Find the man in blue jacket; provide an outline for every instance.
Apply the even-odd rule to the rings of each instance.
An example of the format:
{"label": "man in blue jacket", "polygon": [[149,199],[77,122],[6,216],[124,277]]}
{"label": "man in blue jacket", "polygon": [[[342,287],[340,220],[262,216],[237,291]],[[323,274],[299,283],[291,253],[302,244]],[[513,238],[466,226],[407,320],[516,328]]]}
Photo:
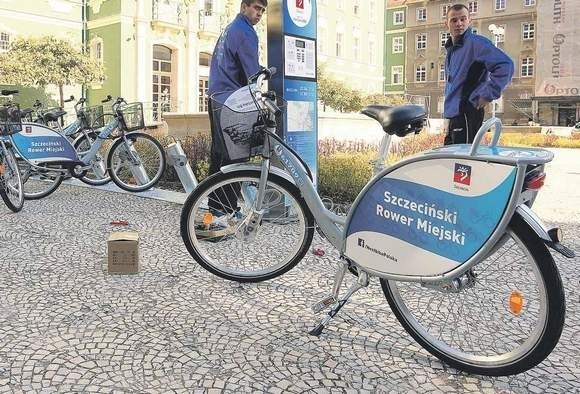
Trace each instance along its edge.
{"label": "man in blue jacket", "polygon": [[[211,61],[208,92],[210,97],[215,93],[226,93],[225,96],[248,84],[248,77],[256,73],[262,68],[259,64],[258,59],[259,50],[258,45],[258,36],[253,26],[259,22],[267,7],[267,0],[241,0],[240,12],[236,17],[224,30],[216,44]],[[226,150],[221,141],[219,134],[222,130],[217,130],[214,126],[213,118],[218,115],[213,113],[211,99],[208,107],[212,139],[210,157],[209,176],[219,171],[220,167],[230,163]],[[226,193],[221,192],[210,197],[209,205],[217,213],[229,213],[236,208],[236,190]]]}
{"label": "man in blue jacket", "polygon": [[449,8],[446,20],[446,25],[450,33],[450,37],[445,45],[447,51],[445,70],[447,80],[445,90],[444,117],[450,121],[444,144],[471,143],[483,121],[485,108],[489,103],[498,98],[511,80],[514,70],[514,64],[507,54],[493,44],[489,39],[473,33],[471,27],[471,19],[467,7],[462,4],[455,4]]}

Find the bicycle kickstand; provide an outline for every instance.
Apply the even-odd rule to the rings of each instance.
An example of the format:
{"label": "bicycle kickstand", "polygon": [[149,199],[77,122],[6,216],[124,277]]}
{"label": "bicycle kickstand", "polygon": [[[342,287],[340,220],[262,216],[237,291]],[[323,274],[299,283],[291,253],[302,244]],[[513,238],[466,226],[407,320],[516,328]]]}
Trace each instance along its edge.
{"label": "bicycle kickstand", "polygon": [[[347,302],[354,293],[363,288],[368,286],[369,282],[369,277],[367,273],[359,270],[358,280],[350,287],[345,296],[337,301],[334,306],[316,327],[309,331],[309,335],[317,336],[318,338],[322,332],[331,319],[333,319]],[[344,276],[344,271],[346,270],[346,266],[337,273],[337,281],[341,272]],[[339,280],[342,281],[342,276]],[[335,290],[336,288],[336,282],[335,284]]]}

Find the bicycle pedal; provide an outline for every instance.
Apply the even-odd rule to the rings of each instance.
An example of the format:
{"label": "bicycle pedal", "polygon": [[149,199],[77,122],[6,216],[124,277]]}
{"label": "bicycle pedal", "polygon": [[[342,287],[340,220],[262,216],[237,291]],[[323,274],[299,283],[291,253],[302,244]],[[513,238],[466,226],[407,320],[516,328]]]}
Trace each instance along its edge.
{"label": "bicycle pedal", "polygon": [[337,300],[334,295],[330,294],[312,306],[311,308],[314,313],[318,313],[332,305],[337,303]]}

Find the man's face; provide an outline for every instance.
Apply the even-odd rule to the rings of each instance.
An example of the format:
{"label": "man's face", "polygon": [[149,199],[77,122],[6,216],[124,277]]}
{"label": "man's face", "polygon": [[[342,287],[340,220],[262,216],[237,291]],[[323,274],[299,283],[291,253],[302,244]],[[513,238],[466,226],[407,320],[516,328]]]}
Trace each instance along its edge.
{"label": "man's face", "polygon": [[470,25],[471,21],[468,10],[464,8],[459,9],[458,11],[451,9],[448,13],[446,21],[446,25],[453,39],[457,39],[461,35],[463,34]]}
{"label": "man's face", "polygon": [[249,19],[252,25],[256,25],[260,20],[262,16],[266,9],[259,1],[255,1],[249,6],[244,3],[241,4],[241,13]]}

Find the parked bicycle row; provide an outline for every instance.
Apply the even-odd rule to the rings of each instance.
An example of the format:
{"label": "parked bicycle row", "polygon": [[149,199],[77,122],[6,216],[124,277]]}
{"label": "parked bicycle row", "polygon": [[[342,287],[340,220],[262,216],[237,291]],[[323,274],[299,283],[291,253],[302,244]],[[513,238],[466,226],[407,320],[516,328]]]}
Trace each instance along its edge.
{"label": "parked bicycle row", "polygon": [[[79,99],[74,106],[76,119],[63,127],[59,121],[67,113],[59,109],[43,110],[39,101],[31,108],[21,110],[19,104],[9,101],[0,107],[1,182],[0,194],[8,207],[15,212],[21,210],[26,199],[32,200],[48,196],[57,189],[65,177],[72,176],[89,185],[102,185],[112,181],[122,189],[133,192],[145,191],[154,186],[162,176],[165,168],[166,160],[164,149],[156,138],[144,132],[143,106],[141,102],[128,103],[121,97],[114,100],[109,95],[100,105],[88,106],[85,98]],[[112,102],[110,113],[104,113],[102,103]],[[17,94],[18,90],[2,90],[1,95],[6,96]],[[75,100],[72,96],[68,101]]]}

